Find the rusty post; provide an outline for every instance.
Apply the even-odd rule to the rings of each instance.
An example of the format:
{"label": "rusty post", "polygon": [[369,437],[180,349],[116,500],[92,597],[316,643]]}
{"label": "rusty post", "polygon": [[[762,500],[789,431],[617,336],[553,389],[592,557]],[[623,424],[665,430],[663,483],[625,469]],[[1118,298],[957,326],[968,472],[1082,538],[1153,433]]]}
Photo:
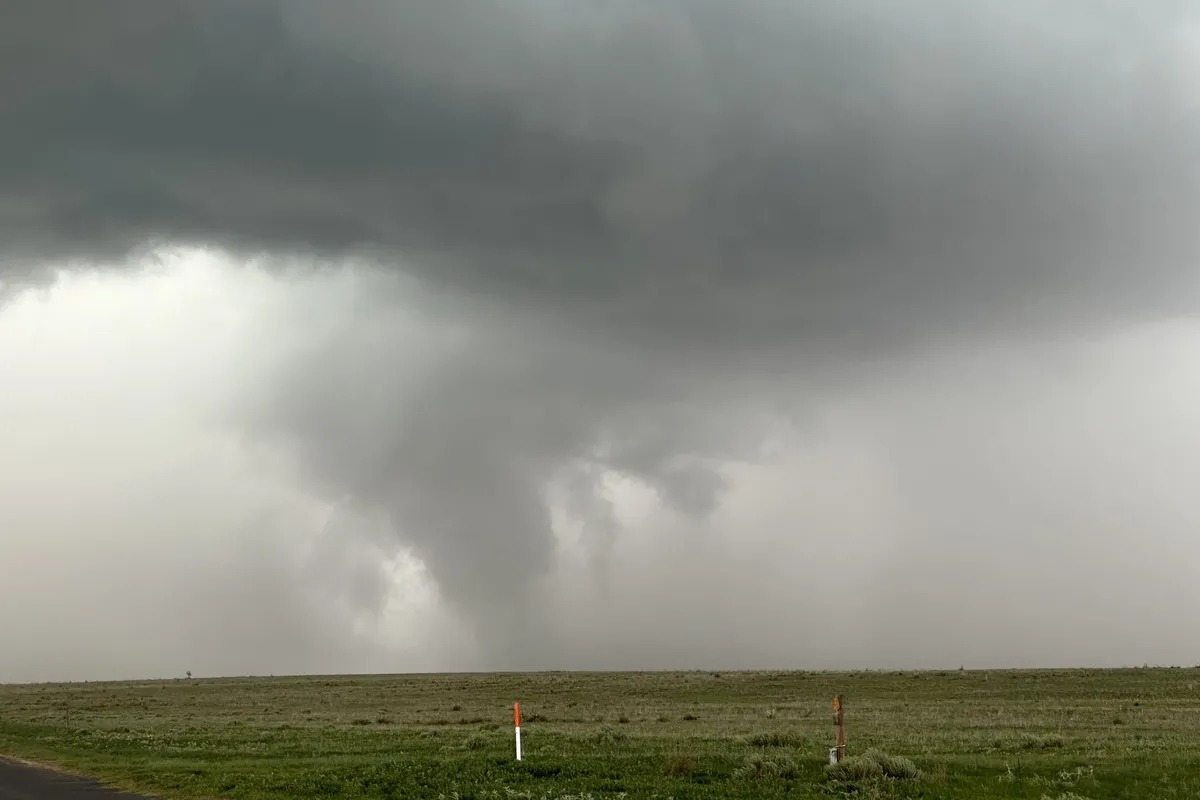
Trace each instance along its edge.
{"label": "rusty post", "polygon": [[834,721],[836,732],[835,746],[836,752],[836,761],[840,762],[844,760],[846,755],[846,737],[844,723],[843,698],[840,694],[835,696],[833,701],[834,717]]}

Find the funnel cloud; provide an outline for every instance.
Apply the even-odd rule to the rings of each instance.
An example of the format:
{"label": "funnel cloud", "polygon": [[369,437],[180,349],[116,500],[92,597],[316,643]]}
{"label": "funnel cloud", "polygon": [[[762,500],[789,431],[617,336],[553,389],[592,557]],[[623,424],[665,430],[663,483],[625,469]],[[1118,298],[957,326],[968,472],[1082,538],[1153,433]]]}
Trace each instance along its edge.
{"label": "funnel cloud", "polygon": [[545,668],[993,666],[1196,662],[1200,654],[1177,634],[1177,615],[1198,607],[1194,437],[1199,434],[1200,254],[1200,12],[1179,2],[786,3],[780,2],[372,3],[59,1],[13,5],[0,32],[0,419],[0,619],[0,641],[21,643],[0,665],[0,680],[199,674]]}

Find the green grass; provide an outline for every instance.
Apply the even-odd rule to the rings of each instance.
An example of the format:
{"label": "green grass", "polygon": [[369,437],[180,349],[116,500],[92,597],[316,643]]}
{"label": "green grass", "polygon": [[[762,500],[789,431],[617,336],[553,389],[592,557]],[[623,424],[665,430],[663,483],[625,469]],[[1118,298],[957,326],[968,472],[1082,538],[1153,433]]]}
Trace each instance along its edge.
{"label": "green grass", "polygon": [[[0,753],[37,760],[170,798],[548,798],[943,798],[1055,800],[1200,797],[1200,668],[1022,672],[860,673],[736,672],[316,677],[0,686]],[[850,761],[832,770],[825,764],[833,738],[831,699],[837,692],[845,695]],[[525,762],[512,758],[511,702],[520,700],[525,717]]]}

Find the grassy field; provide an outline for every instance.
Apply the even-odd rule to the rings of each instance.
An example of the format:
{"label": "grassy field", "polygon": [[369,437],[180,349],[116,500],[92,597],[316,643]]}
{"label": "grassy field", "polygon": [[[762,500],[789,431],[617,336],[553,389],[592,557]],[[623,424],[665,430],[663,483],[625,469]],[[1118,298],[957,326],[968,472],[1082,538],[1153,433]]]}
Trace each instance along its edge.
{"label": "grassy field", "polygon": [[[0,753],[37,760],[171,798],[610,798],[1025,798],[1063,800],[1114,798],[1200,798],[1200,669],[1138,669],[1115,671],[880,673],[661,673],[319,677],[0,686]],[[837,775],[825,767],[833,736],[831,697],[844,693],[851,759]],[[519,699],[525,715],[525,761],[514,762],[510,708]]]}

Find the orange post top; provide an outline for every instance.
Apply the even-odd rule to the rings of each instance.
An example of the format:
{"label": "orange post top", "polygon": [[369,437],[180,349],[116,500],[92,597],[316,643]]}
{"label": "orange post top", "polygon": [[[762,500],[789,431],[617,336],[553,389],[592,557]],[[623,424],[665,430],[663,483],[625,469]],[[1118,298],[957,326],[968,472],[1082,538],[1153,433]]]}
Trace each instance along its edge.
{"label": "orange post top", "polygon": [[514,724],[518,729],[521,725],[520,706],[519,702],[515,702],[513,707],[514,709]]}

